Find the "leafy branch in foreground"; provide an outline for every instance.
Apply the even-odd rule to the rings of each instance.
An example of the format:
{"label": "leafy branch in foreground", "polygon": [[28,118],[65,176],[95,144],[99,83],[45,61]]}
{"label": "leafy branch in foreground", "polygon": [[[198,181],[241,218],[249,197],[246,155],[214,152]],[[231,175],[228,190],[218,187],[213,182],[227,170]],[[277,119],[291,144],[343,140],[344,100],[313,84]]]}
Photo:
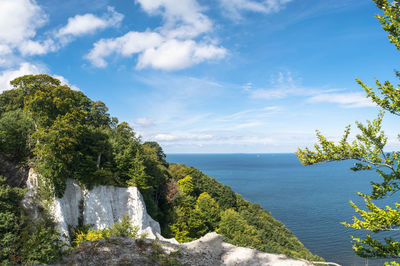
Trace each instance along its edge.
{"label": "leafy branch in foreground", "polygon": [[395,45],[398,50],[400,50],[400,1],[396,0],[390,3],[389,1],[385,0],[373,0],[376,4],[384,13],[384,15],[376,15],[384,30],[388,32],[388,37],[390,41]]}
{"label": "leafy branch in foreground", "polygon": [[[351,201],[352,206],[359,217],[353,216],[353,223],[341,223],[347,227],[362,230],[366,230],[376,233],[384,231],[400,231],[400,204],[395,202],[395,208],[388,207],[382,208],[375,205],[372,201],[389,197],[400,190],[400,152],[383,152],[387,141],[381,126],[384,113],[381,111],[376,119],[371,122],[369,121],[364,125],[358,122],[355,123],[360,131],[353,142],[349,143],[350,126],[346,128],[342,139],[336,145],[333,141],[329,141],[317,130],[318,143],[314,145],[315,151],[308,149],[298,149],[297,154],[301,162],[305,165],[309,165],[333,161],[338,161],[352,159],[357,161],[352,169],[353,171],[374,170],[381,178],[381,182],[371,182],[372,190],[370,194],[357,193],[365,200],[367,210],[362,210]],[[354,250],[360,257],[400,258],[400,243],[392,238],[385,238],[382,243],[368,234],[365,239],[352,237]],[[377,89],[368,86],[360,80],[356,79],[366,92],[366,96],[383,109],[395,115],[400,116],[400,85],[396,88],[390,81],[381,82],[376,80]],[[373,0],[379,9],[383,10],[383,15],[376,15],[384,30],[388,33],[389,40],[400,50],[400,2],[396,0],[390,2],[386,0]],[[396,262],[387,262],[386,265],[400,265]],[[397,77],[400,78],[400,72],[395,71]]]}
{"label": "leafy branch in foreground", "polygon": [[[356,139],[350,143],[348,140],[350,132],[350,127],[347,127],[341,140],[336,144],[332,141],[327,140],[320,132],[317,131],[318,143],[314,145],[315,151],[308,149],[298,149],[297,154],[301,162],[305,165],[309,165],[334,161],[346,160],[351,159],[357,161],[351,169],[354,171],[366,171],[375,170],[381,178],[381,182],[371,182],[372,190],[370,194],[357,193],[365,200],[367,210],[362,210],[352,202],[350,203],[359,217],[353,216],[353,223],[342,223],[344,226],[356,229],[367,230],[376,233],[383,231],[394,231],[400,230],[400,204],[395,203],[395,208],[381,208],[375,205],[372,201],[389,197],[400,190],[400,152],[384,152],[384,148],[387,142],[387,138],[384,133],[381,126],[384,113],[380,112],[377,118],[364,124],[358,122],[356,123],[360,133],[356,135]],[[400,253],[400,247],[398,243],[391,238],[384,239],[384,245],[369,235],[364,239],[352,237],[353,241],[353,248],[357,255],[364,257],[373,257],[398,258]]]}

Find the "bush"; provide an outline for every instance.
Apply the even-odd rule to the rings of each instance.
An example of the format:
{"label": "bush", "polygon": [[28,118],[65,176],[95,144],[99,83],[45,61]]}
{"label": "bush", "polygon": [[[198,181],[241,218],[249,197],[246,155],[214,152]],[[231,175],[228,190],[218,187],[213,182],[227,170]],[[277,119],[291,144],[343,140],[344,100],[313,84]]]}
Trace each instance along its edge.
{"label": "bush", "polygon": [[12,188],[5,183],[5,179],[0,177],[0,265],[17,264],[44,264],[56,261],[62,256],[62,248],[64,244],[60,240],[60,236],[52,221],[44,214],[42,220],[38,222],[30,221],[24,210],[20,207],[19,203],[24,196],[25,190],[18,188]]}
{"label": "bush", "polygon": [[139,228],[136,226],[131,226],[130,219],[128,215],[124,215],[121,221],[114,224],[108,228],[96,230],[90,229],[86,232],[82,231],[78,231],[75,236],[73,243],[78,248],[83,242],[90,241],[96,241],[102,239],[107,239],[111,237],[124,237],[137,238]]}

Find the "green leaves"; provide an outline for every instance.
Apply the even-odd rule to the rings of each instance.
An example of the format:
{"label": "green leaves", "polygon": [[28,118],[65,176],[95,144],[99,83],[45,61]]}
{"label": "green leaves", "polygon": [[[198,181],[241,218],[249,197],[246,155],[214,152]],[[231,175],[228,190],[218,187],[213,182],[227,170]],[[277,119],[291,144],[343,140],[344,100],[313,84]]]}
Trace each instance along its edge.
{"label": "green leaves", "polygon": [[380,95],[375,92],[373,88],[368,86],[358,79],[355,80],[362,86],[366,93],[368,98],[371,98],[372,101],[382,108],[396,115],[400,115],[400,87],[395,88],[390,81],[385,81],[384,84],[376,80],[377,89]]}
{"label": "green leaves", "polygon": [[366,239],[356,238],[352,237],[353,241],[353,249],[357,255],[361,257],[368,258],[400,258],[400,243],[396,241],[391,238],[385,238],[383,243],[371,237],[371,235],[367,235]]}
{"label": "green leaves", "polygon": [[366,206],[369,211],[366,211],[359,208],[352,202],[350,202],[355,211],[361,218],[353,217],[353,224],[341,223],[345,226],[357,229],[369,230],[374,232],[385,231],[389,231],[400,230],[400,204],[395,203],[395,209],[393,209],[388,206],[385,208],[381,208],[377,207],[374,203],[367,199],[365,199]]}
{"label": "green leaves", "polygon": [[0,119],[0,150],[9,158],[18,162],[24,159],[30,155],[30,150],[33,145],[32,140],[32,134],[34,130],[34,125],[33,120],[28,114],[24,113],[20,108],[16,110],[3,113]]}
{"label": "green leaves", "polygon": [[[50,127],[41,129],[35,132],[34,136],[37,140],[37,144],[34,150],[34,153],[36,157],[36,165],[40,173],[48,180],[48,184],[53,183],[54,192],[57,197],[62,197],[65,187],[65,179],[74,177],[74,169],[79,161],[79,140],[83,132],[82,120],[84,119],[84,112],[80,110],[75,110],[74,112],[68,113],[64,116],[59,116]],[[47,186],[41,190],[51,190],[51,187]]]}
{"label": "green leaves", "polygon": [[[356,135],[356,139],[351,143],[347,141],[350,132],[348,126],[341,141],[337,144],[328,140],[319,133],[318,134],[319,143],[315,144],[316,152],[305,149],[303,150],[299,149],[297,154],[303,164],[307,165],[324,162],[352,159],[359,161],[351,169],[355,171],[370,170],[375,170],[381,178],[382,182],[371,182],[372,190],[370,194],[357,193],[365,199],[367,211],[361,209],[352,202],[350,203],[360,217],[361,218],[353,217],[353,223],[341,223],[344,225],[355,229],[368,230],[373,232],[399,230],[400,222],[400,213],[399,204],[395,204],[396,208],[392,209],[388,205],[385,209],[377,207],[371,200],[381,199],[387,197],[400,190],[400,154],[397,152],[388,153],[383,151],[387,142],[387,138],[382,130],[383,112],[380,112],[377,118],[372,121],[367,121],[366,125],[356,122],[360,133]],[[353,239],[353,248],[359,256],[383,256],[381,252],[387,251],[387,256],[391,256],[387,247],[369,236],[364,240],[356,238]],[[393,247],[393,243],[391,242],[390,246]]]}
{"label": "green leaves", "polygon": [[[381,182],[371,182],[372,190],[370,194],[357,193],[365,199],[367,210],[362,210],[351,201],[352,206],[360,218],[353,216],[353,223],[342,223],[347,227],[375,232],[400,230],[400,206],[397,202],[394,209],[388,206],[384,208],[377,207],[371,200],[381,199],[392,195],[400,190],[400,152],[384,152],[387,139],[381,127],[384,114],[382,110],[373,122],[367,121],[366,125],[355,122],[360,132],[352,143],[347,142],[350,131],[348,126],[341,141],[337,144],[327,140],[317,131],[318,143],[314,145],[315,151],[298,149],[297,154],[300,160],[304,165],[308,165],[325,162],[352,159],[359,161],[351,169],[355,171],[374,170],[381,177]],[[366,85],[361,80],[355,79],[365,91],[367,97],[383,109],[400,116],[400,88],[395,86],[389,81],[381,82],[376,79],[377,93],[373,88]],[[383,244],[369,235],[365,239],[353,238],[353,249],[359,256],[369,257],[400,258],[400,243],[390,238],[386,238]],[[379,8],[383,11],[383,15],[376,15],[384,30],[388,33],[389,40],[400,50],[400,2],[397,0],[390,2],[386,0],[373,0]],[[400,78],[400,73],[396,70],[396,76]]]}
{"label": "green leaves", "polygon": [[59,233],[50,220],[45,215],[40,222],[34,221],[29,221],[25,212],[20,206],[20,202],[24,196],[25,190],[18,188],[12,188],[5,183],[5,179],[0,177],[0,262],[2,265],[15,264],[32,265],[30,264],[43,264],[53,262],[62,256],[61,248],[63,244],[59,239]]}
{"label": "green leaves", "polygon": [[186,176],[186,177],[179,180],[178,180],[177,184],[178,182],[179,187],[184,194],[188,195],[192,195],[194,191],[194,186],[192,177],[189,175]]}
{"label": "green leaves", "polygon": [[376,16],[381,24],[383,29],[388,33],[388,37],[390,41],[395,45],[398,50],[400,50],[400,2],[397,0],[390,2],[386,0],[373,0],[376,4],[378,8],[379,8],[383,11],[383,15],[376,15]]}
{"label": "green leaves", "polygon": [[353,159],[357,160],[366,164],[359,163],[355,166],[355,170],[368,170],[375,166],[389,166],[384,159],[387,155],[383,152],[383,148],[387,142],[387,138],[381,129],[381,125],[384,113],[382,111],[376,119],[371,122],[368,120],[366,125],[356,122],[357,126],[361,132],[360,134],[356,135],[356,140],[350,143],[348,139],[350,132],[350,126],[347,127],[341,140],[336,144],[332,141],[328,141],[318,130],[317,133],[318,143],[314,145],[315,152],[306,148],[303,150],[298,148],[297,155],[304,165],[309,165],[326,162]]}

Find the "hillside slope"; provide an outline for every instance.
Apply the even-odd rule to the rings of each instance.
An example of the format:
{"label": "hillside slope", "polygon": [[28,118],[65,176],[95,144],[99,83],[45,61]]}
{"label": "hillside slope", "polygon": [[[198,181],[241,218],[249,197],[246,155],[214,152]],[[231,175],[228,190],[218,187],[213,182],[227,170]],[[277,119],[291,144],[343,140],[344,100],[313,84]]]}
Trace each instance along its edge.
{"label": "hillside slope", "polygon": [[[0,175],[5,175],[7,184],[1,180],[0,203],[0,218],[5,221],[0,227],[0,262],[25,264],[34,263],[47,263],[59,256],[61,243],[54,244],[55,239],[60,239],[49,211],[55,198],[62,198],[66,191],[68,180],[72,178],[81,187],[88,191],[98,186],[119,187],[126,188],[130,186],[136,186],[143,197],[149,215],[160,224],[162,236],[169,238],[174,238],[181,242],[188,242],[199,238],[210,232],[216,231],[223,236],[226,241],[238,246],[252,247],[265,252],[276,253],[309,260],[319,260],[320,258],[311,254],[293,234],[259,205],[248,202],[230,188],[207,176],[197,169],[183,165],[169,164],[161,147],[155,142],[143,142],[128,124],[110,116],[104,103],[91,100],[80,91],[73,91],[58,80],[47,75],[29,75],[18,78],[11,82],[14,89],[3,92],[0,96],[0,159],[10,167],[0,167]],[[38,197],[42,206],[40,210],[41,219],[36,220],[28,219],[29,215],[18,204],[22,191],[8,186],[23,186],[27,168],[32,168],[41,175],[38,181]],[[78,233],[87,233],[90,228],[81,222],[72,224],[69,229],[72,242]]]}

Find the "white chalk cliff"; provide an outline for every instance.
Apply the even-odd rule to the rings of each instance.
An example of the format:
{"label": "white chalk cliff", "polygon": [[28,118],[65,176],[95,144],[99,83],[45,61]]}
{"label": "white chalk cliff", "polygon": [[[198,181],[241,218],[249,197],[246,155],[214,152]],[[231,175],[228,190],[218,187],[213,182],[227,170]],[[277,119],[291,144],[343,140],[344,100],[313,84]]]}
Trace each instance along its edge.
{"label": "white chalk cliff", "polygon": [[[66,236],[65,241],[69,236],[68,227],[74,227],[78,225],[78,220],[81,216],[84,225],[92,225],[94,229],[103,229],[112,225],[117,222],[121,222],[123,215],[129,215],[132,225],[139,227],[139,234],[146,234],[147,238],[164,240],[173,243],[178,243],[175,239],[168,240],[162,237],[159,223],[150,217],[147,213],[145,204],[142,196],[136,187],[126,187],[126,188],[110,186],[96,186],[91,190],[83,189],[74,179],[67,179],[66,185],[66,189],[62,198],[55,197],[50,208],[50,212],[58,226],[61,234]],[[31,169],[28,176],[27,185],[28,190],[26,198],[32,197],[36,193],[39,176]],[[29,200],[24,201],[29,203]]]}

